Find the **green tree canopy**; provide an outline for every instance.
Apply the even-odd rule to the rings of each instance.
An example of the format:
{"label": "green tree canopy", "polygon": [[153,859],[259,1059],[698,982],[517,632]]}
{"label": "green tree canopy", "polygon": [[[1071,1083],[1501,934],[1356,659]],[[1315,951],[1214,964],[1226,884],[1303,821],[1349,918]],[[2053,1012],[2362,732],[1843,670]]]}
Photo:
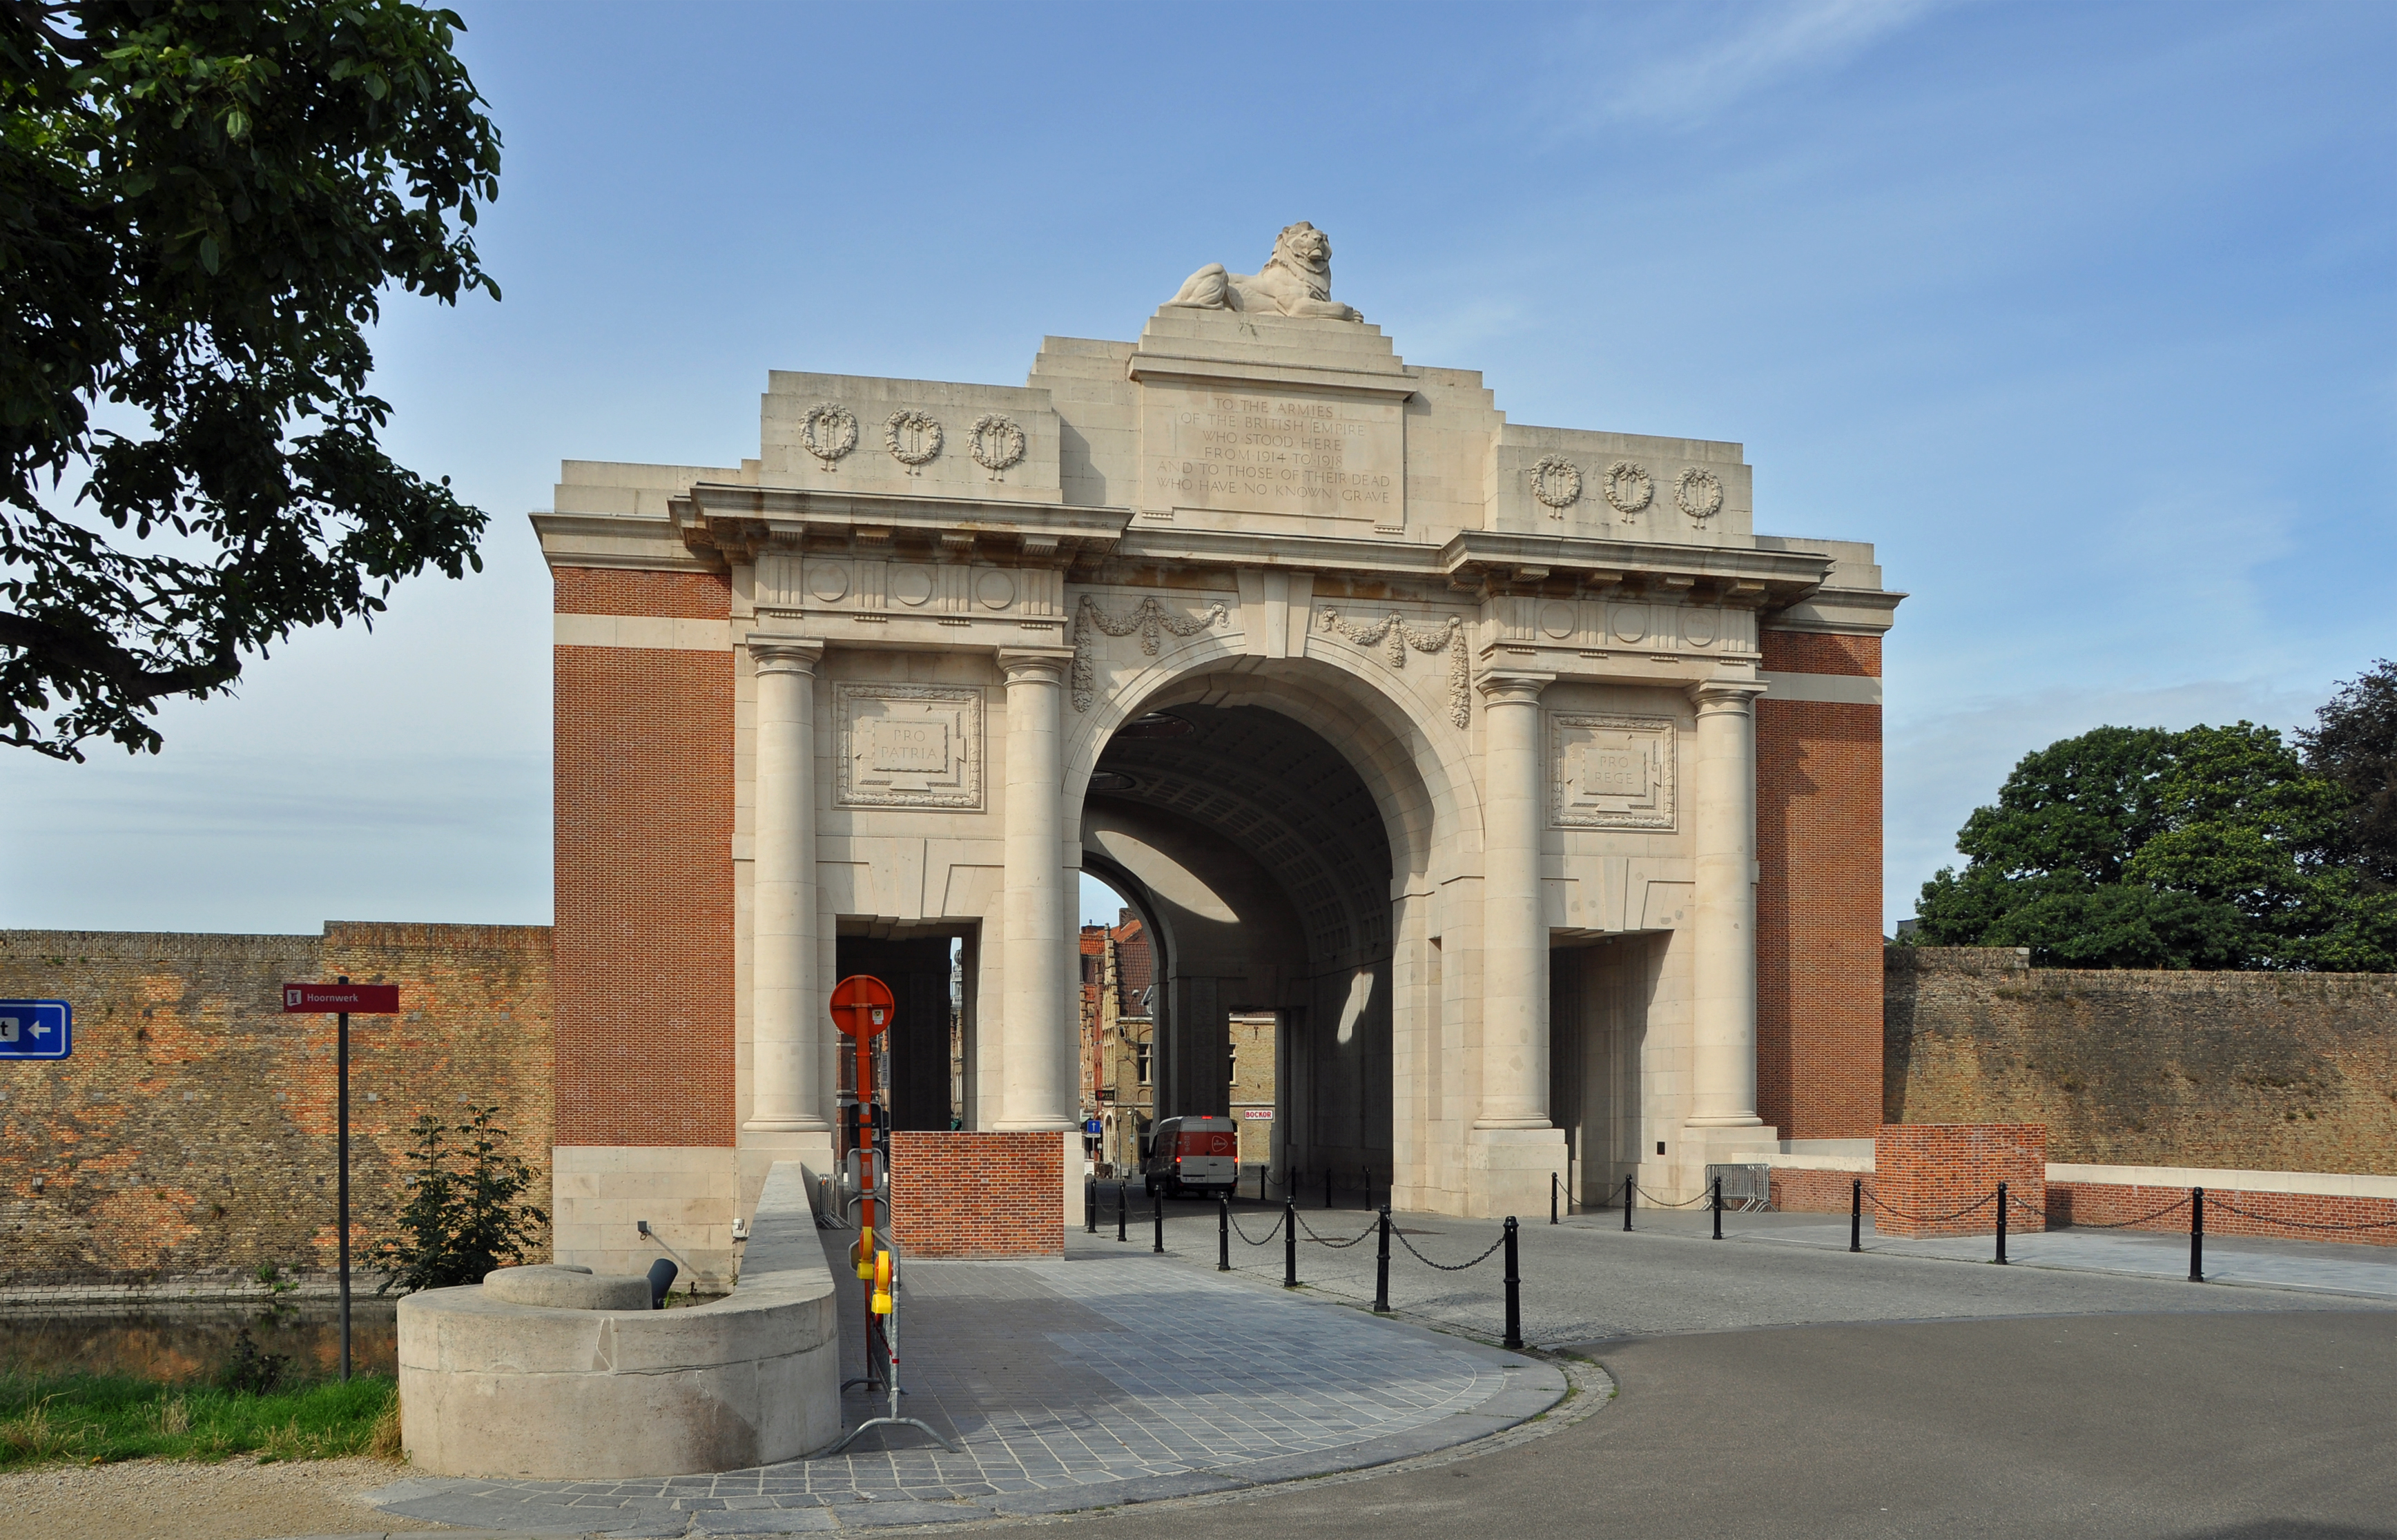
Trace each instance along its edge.
{"label": "green tree canopy", "polygon": [[487,516],[390,460],[376,442],[390,408],[365,389],[373,362],[364,335],[390,286],[454,304],[462,290],[489,289],[471,236],[478,204],[496,196],[501,141],[452,47],[458,18],[390,0],[0,0],[0,741],[72,759],[88,736],[155,752],[161,740],[148,720],[162,699],[225,691],[251,656],[301,626],[373,618],[395,581],[434,566],[455,579],[470,565]]}
{"label": "green tree canopy", "polygon": [[2338,786],[2348,804],[2335,837],[2335,853],[2374,891],[2397,891],[2397,664],[2382,659],[2358,679],[2346,685],[2318,711],[2315,727],[2297,732],[2309,770]]}
{"label": "green tree canopy", "polygon": [[2181,730],[2102,728],[2025,757],[2004,782],[1997,805],[1975,810],[1957,838],[1966,869],[1943,868],[1922,890],[1916,939],[1930,944],[2029,947],[2042,966],[2386,971],[2397,966],[2397,895],[2374,891],[2362,872],[2338,859],[2350,797],[2341,784],[2310,770],[2275,730],[2242,723]]}

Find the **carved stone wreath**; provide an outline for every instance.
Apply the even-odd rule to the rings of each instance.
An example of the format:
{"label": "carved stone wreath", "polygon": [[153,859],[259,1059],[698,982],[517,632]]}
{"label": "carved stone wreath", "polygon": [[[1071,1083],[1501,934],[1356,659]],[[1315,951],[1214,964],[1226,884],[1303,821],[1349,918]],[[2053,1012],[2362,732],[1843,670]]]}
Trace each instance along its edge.
{"label": "carved stone wreath", "polygon": [[[920,410],[911,408],[893,412],[886,422],[885,441],[888,451],[903,464],[914,468],[929,462],[939,455],[944,441],[944,432],[938,420]],[[904,435],[911,433],[915,435],[913,445]]]}
{"label": "carved stone wreath", "polygon": [[1551,454],[1541,459],[1533,469],[1531,486],[1535,498],[1560,517],[1562,510],[1579,500],[1583,487],[1582,472],[1573,462],[1561,456]]}
{"label": "carved stone wreath", "polygon": [[976,463],[996,475],[1019,463],[1026,454],[1027,439],[1022,428],[1011,418],[1000,414],[987,414],[976,420],[969,432],[970,454]]}
{"label": "carved stone wreath", "polygon": [[1650,505],[1654,495],[1654,480],[1642,466],[1627,461],[1617,461],[1607,469],[1603,485],[1603,495],[1611,506],[1627,518],[1636,515]]}
{"label": "carved stone wreath", "polygon": [[859,438],[859,426],[854,414],[837,403],[823,402],[811,407],[801,421],[799,436],[802,447],[819,461],[825,470],[833,469],[837,461],[854,449]]}
{"label": "carved stone wreath", "polygon": [[1080,598],[1073,629],[1070,688],[1076,711],[1087,711],[1095,693],[1095,672],[1091,658],[1091,630],[1116,638],[1139,633],[1144,654],[1154,657],[1160,653],[1162,634],[1186,638],[1225,623],[1229,612],[1221,601],[1212,601],[1195,616],[1182,616],[1165,609],[1154,596],[1145,596],[1130,614],[1120,617],[1107,615],[1087,593]]}
{"label": "carved stone wreath", "polygon": [[1681,472],[1676,496],[1680,508],[1694,521],[1701,523],[1721,510],[1724,495],[1721,481],[1713,473],[1697,467],[1689,467]]}
{"label": "carved stone wreath", "polygon": [[1394,611],[1370,625],[1343,621],[1336,609],[1327,609],[1320,615],[1319,626],[1362,647],[1383,646],[1386,659],[1393,668],[1404,669],[1408,648],[1426,654],[1446,650],[1449,657],[1449,701],[1451,720],[1461,730],[1470,725],[1469,647],[1463,619],[1450,615],[1441,628],[1417,629]]}

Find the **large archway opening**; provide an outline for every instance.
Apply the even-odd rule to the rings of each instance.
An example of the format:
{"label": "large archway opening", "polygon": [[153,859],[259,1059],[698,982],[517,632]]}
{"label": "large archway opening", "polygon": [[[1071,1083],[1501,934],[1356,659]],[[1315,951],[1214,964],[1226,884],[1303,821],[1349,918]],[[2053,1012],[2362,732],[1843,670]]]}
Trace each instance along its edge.
{"label": "large archway opening", "polygon": [[1154,1115],[1233,1115],[1244,1123],[1243,1163],[1262,1155],[1279,1185],[1301,1174],[1310,1186],[1330,1172],[1340,1188],[1386,1190],[1392,1172],[1394,861],[1386,811],[1347,754],[1299,715],[1302,703],[1184,689],[1171,702],[1124,722],[1101,750],[1084,798],[1080,832],[1084,866],[1126,897],[1153,944],[1155,980],[1151,1018]]}

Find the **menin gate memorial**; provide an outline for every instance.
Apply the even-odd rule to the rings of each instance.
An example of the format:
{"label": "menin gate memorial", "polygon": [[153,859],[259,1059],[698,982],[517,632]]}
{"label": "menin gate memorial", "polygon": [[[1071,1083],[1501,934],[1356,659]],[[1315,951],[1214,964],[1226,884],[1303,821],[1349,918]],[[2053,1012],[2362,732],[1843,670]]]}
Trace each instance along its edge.
{"label": "menin gate memorial", "polygon": [[[843,1065],[823,999],[844,972],[876,971],[901,990],[891,1071],[899,1127],[1038,1132],[1064,1147],[1057,1203],[1079,1214],[1080,1119],[1100,1090],[1078,1084],[1077,876],[1095,871],[1132,898],[1158,942],[1157,1101],[1161,1114],[1225,1112],[1227,1016],[1279,1012],[1276,1166],[1374,1172],[1398,1206],[1479,1216],[1541,1210],[1553,1172],[1594,1202],[1628,1174],[1667,1196],[1697,1192],[1705,1166],[1807,1141],[1870,1138],[1880,1116],[1880,642],[1896,606],[1865,544],[1754,532],[1750,470],[1735,444],[1509,423],[1477,372],[1411,365],[1331,291],[1329,240],[1299,223],[1255,276],[1201,268],[1130,342],[1049,338],[1022,388],[773,371],[756,458],[721,467],[570,462],[537,529],[556,580],[557,1257],[615,1271],[646,1263],[635,1211],[708,1269],[729,1265],[732,1233],[775,1158],[831,1169]],[[961,948],[964,1071],[951,1080],[951,948]]]}

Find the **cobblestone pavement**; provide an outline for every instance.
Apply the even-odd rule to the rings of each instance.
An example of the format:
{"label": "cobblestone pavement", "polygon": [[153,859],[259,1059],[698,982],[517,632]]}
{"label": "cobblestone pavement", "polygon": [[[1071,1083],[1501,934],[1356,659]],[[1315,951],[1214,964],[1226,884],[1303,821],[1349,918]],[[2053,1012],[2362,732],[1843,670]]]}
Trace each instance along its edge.
{"label": "cobblestone pavement", "polygon": [[[1301,1297],[1264,1293],[1143,1252],[1021,1263],[917,1263],[908,1267],[904,1303],[903,1411],[937,1427],[961,1449],[951,1454],[914,1429],[872,1430],[843,1454],[719,1475],[621,1481],[407,1480],[374,1495],[379,1507],[399,1518],[520,1533],[785,1533],[1050,1513],[1237,1488],[1400,1459],[1493,1433],[1544,1411],[1564,1391],[1563,1376],[1545,1363]],[[844,1403],[848,1426],[885,1411],[883,1398],[856,1393]]]}

